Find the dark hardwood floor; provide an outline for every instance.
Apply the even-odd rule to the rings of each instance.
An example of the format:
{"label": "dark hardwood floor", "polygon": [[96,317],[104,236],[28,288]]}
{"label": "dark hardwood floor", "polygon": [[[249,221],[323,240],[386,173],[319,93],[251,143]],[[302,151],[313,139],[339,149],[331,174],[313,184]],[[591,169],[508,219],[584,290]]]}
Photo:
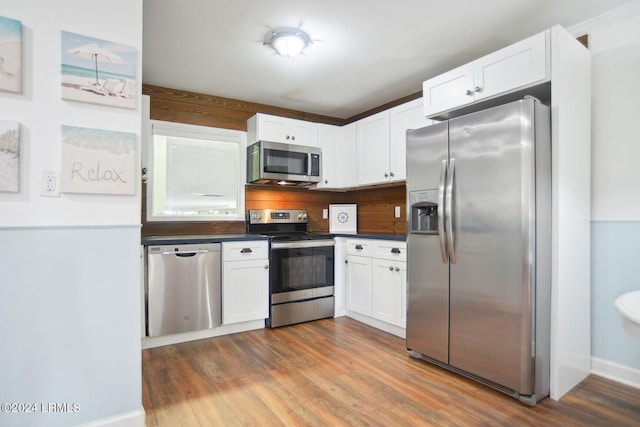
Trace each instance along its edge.
{"label": "dark hardwood floor", "polygon": [[640,426],[640,390],[592,375],[557,402],[546,398],[533,409],[487,387],[407,355],[404,340],[345,317],[340,317],[274,329],[258,330],[152,349],[143,351],[143,401],[148,426],[455,426]]}

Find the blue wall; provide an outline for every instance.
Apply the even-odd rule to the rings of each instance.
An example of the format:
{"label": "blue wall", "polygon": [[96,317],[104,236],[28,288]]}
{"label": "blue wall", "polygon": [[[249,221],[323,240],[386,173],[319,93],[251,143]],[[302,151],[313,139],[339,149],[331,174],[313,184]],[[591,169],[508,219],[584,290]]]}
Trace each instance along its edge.
{"label": "blue wall", "polygon": [[591,303],[592,313],[591,317],[592,337],[592,356],[640,370],[640,343],[623,330],[614,302],[619,295],[634,290],[640,290],[640,221],[629,222],[613,221],[597,221],[591,223],[591,253],[592,299]]}

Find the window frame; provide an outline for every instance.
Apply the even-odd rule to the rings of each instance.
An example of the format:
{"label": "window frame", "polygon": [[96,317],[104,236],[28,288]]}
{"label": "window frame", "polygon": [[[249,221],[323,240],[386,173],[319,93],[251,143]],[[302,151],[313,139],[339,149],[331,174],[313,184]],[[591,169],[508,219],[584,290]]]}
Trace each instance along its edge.
{"label": "window frame", "polygon": [[[246,132],[227,129],[154,120],[149,120],[147,149],[148,157],[147,168],[146,221],[151,222],[170,222],[181,221],[185,222],[198,221],[244,221],[246,169]],[[238,145],[237,171],[238,171],[236,195],[237,195],[237,215],[184,214],[154,215],[154,197],[157,190],[154,185],[155,167],[155,146],[154,139],[155,135],[172,137],[198,139]]]}

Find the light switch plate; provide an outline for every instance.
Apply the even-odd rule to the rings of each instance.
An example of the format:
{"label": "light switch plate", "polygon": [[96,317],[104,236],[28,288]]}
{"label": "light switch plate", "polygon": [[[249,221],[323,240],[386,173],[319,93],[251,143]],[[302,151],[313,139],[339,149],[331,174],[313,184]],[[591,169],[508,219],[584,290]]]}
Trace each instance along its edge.
{"label": "light switch plate", "polygon": [[400,218],[401,214],[401,207],[399,206],[395,206],[394,213],[395,218]]}
{"label": "light switch plate", "polygon": [[323,209],[323,211],[322,218],[324,219],[328,219],[328,209]]}

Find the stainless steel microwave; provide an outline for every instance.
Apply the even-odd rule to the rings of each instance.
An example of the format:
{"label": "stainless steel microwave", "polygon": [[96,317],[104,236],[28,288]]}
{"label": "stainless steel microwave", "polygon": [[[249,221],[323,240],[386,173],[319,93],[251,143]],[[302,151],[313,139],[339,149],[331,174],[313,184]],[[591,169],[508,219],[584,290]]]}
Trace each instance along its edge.
{"label": "stainless steel microwave", "polygon": [[247,147],[247,182],[255,184],[277,184],[299,186],[310,186],[321,181],[321,148],[264,141],[259,141]]}

